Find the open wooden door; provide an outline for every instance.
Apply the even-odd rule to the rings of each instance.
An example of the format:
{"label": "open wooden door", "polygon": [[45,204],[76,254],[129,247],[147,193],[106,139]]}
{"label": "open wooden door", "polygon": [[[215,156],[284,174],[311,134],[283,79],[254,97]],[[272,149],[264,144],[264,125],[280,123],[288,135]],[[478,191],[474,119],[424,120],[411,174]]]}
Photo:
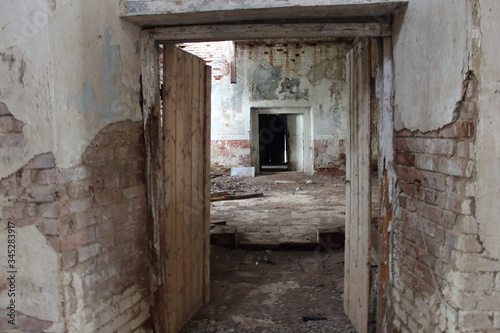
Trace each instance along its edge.
{"label": "open wooden door", "polygon": [[348,52],[347,59],[347,71],[348,87],[350,91],[350,113],[348,119],[348,150],[346,180],[346,237],[344,299],[344,310],[359,333],[368,333],[370,285],[370,232],[371,210],[370,173],[371,139],[370,134],[370,51],[368,39],[364,39]]}
{"label": "open wooden door", "polygon": [[164,45],[164,75],[162,128],[163,138],[163,160],[164,202],[163,214],[159,218],[161,224],[158,237],[162,245],[159,265],[162,269],[163,301],[157,302],[156,315],[161,330],[170,333],[177,333],[209,297],[209,207],[210,115],[211,69],[203,60],[181,50],[172,45]]}

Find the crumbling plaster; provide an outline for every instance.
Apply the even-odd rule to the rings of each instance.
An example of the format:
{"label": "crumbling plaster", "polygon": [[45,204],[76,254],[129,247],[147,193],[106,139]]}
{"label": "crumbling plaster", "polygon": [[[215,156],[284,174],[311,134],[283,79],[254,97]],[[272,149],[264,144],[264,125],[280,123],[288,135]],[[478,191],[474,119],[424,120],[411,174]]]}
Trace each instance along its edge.
{"label": "crumbling plaster", "polygon": [[[212,140],[252,140],[251,109],[282,109],[284,114],[289,109],[307,109],[311,118],[310,126],[304,129],[304,135],[308,136],[310,144],[306,148],[306,154],[313,154],[312,140],[322,140],[328,143],[316,158],[315,168],[328,168],[328,161],[344,153],[343,147],[339,142],[345,139],[347,104],[345,73],[345,50],[343,45],[325,44],[248,44],[239,44],[236,49],[237,69],[237,84],[231,84],[229,75],[212,83]],[[312,172],[312,166],[306,172]]]}
{"label": "crumbling plaster", "polygon": [[118,7],[114,1],[65,1],[56,1],[57,6],[53,21],[52,34],[52,61],[54,65],[54,81],[56,85],[53,108],[55,152],[57,164],[61,167],[70,167],[79,163],[81,154],[100,129],[111,123],[128,119],[136,121],[141,119],[139,100],[140,78],[140,52],[139,45],[140,31],[138,27],[120,20]]}
{"label": "crumbling plaster", "polygon": [[99,130],[110,123],[122,120],[141,120],[139,101],[140,77],[140,53],[139,46],[140,28],[119,18],[119,7],[115,1],[88,1],[52,0],[31,2],[26,0],[20,1],[9,0],[0,3],[0,11],[10,14],[0,16],[0,22],[3,32],[0,36],[0,76],[5,79],[0,82],[0,102],[4,103],[15,118],[23,122],[26,143],[23,147],[3,149],[0,164],[0,178],[7,176],[38,154],[54,151],[58,167],[67,168],[78,164],[82,153]]}
{"label": "crumbling plaster", "polygon": [[8,110],[13,116],[24,124],[23,131],[25,143],[17,147],[2,148],[0,155],[0,179],[12,173],[28,162],[34,156],[52,150],[52,93],[54,86],[51,80],[52,71],[50,59],[50,42],[49,19],[51,12],[49,1],[6,0],[0,3],[0,30],[0,78],[0,102],[4,103]]}
{"label": "crumbling plaster", "polygon": [[498,60],[500,52],[500,45],[498,41],[498,33],[500,29],[500,8],[497,0],[479,0],[481,11],[481,33],[480,76],[481,88],[479,94],[479,112],[480,120],[478,124],[477,141],[477,187],[476,202],[477,216],[480,227],[480,237],[486,250],[486,254],[498,260],[500,259],[500,224],[498,220],[500,213],[500,206],[498,202],[500,195],[500,134],[499,130],[500,126],[500,70]]}
{"label": "crumbling plaster", "polygon": [[394,51],[395,85],[395,130],[407,129],[425,132],[441,128],[452,121],[456,104],[462,97],[462,83],[468,71],[467,30],[469,26],[467,12],[467,0],[420,0],[409,2],[406,13],[397,16],[394,25],[393,37]]}

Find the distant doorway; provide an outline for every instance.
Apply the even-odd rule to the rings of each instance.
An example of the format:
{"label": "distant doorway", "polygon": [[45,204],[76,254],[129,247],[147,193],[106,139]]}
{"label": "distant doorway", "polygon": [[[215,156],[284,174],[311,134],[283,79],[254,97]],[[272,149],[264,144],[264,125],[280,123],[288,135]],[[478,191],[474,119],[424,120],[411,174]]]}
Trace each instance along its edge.
{"label": "distant doorway", "polygon": [[311,144],[310,116],[308,108],[252,108],[252,134],[251,138],[252,154],[252,165],[256,167],[256,172],[275,171],[296,171],[308,173],[312,173],[312,162],[310,157],[305,152]]}
{"label": "distant doorway", "polygon": [[287,134],[288,130],[287,123],[287,115],[283,114],[259,114],[259,144],[260,170],[263,171],[267,170],[272,171],[289,171],[288,158],[288,138]]}

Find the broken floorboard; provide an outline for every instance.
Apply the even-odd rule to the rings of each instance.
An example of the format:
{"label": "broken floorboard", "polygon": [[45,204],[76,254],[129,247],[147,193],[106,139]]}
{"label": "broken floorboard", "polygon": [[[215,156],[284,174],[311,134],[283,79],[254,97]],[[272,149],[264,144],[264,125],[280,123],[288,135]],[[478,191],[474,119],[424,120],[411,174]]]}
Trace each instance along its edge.
{"label": "broken floorboard", "polygon": [[262,193],[254,193],[250,194],[230,195],[228,194],[216,197],[211,197],[211,201],[215,201],[232,200],[246,199],[257,198],[263,197],[265,195]]}
{"label": "broken floorboard", "polygon": [[345,241],[345,227],[340,227],[321,228],[316,230],[308,226],[282,227],[273,227],[262,230],[249,230],[251,232],[239,233],[237,227],[226,225],[212,225],[211,230],[211,244],[233,248],[238,247],[242,248],[263,249],[293,248],[310,249],[316,249],[329,250],[343,248]]}

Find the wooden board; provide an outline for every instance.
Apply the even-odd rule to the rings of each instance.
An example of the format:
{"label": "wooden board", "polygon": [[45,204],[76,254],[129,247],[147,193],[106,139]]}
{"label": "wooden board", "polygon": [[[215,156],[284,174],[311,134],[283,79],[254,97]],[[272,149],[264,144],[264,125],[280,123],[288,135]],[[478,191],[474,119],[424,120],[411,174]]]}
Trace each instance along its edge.
{"label": "wooden board", "polygon": [[370,175],[371,138],[370,133],[370,55],[369,40],[363,39],[348,53],[347,58],[348,86],[350,91],[350,115],[348,119],[348,149],[346,194],[347,198],[346,221],[346,246],[344,296],[344,305],[345,311],[358,332],[363,333],[368,332],[370,273],[370,232],[371,210]]}
{"label": "wooden board", "polygon": [[241,24],[192,26],[172,27],[163,27],[152,30],[156,39],[160,41],[197,42],[210,40],[213,41],[256,39],[265,39],[286,38],[292,36],[295,38],[346,37],[367,37],[390,36],[391,33],[390,24],[386,23],[313,23],[309,24]]}
{"label": "wooden board", "polygon": [[209,139],[210,132],[206,122],[210,115],[209,102],[210,94],[205,91],[211,87],[205,82],[211,78],[204,61],[171,45],[164,45],[164,90],[163,133],[164,163],[163,168],[165,209],[162,232],[163,244],[165,250],[164,265],[166,273],[165,281],[167,298],[165,320],[168,333],[177,333],[207,299],[208,249],[209,216],[206,212],[209,201],[207,163],[208,156],[206,143]]}

